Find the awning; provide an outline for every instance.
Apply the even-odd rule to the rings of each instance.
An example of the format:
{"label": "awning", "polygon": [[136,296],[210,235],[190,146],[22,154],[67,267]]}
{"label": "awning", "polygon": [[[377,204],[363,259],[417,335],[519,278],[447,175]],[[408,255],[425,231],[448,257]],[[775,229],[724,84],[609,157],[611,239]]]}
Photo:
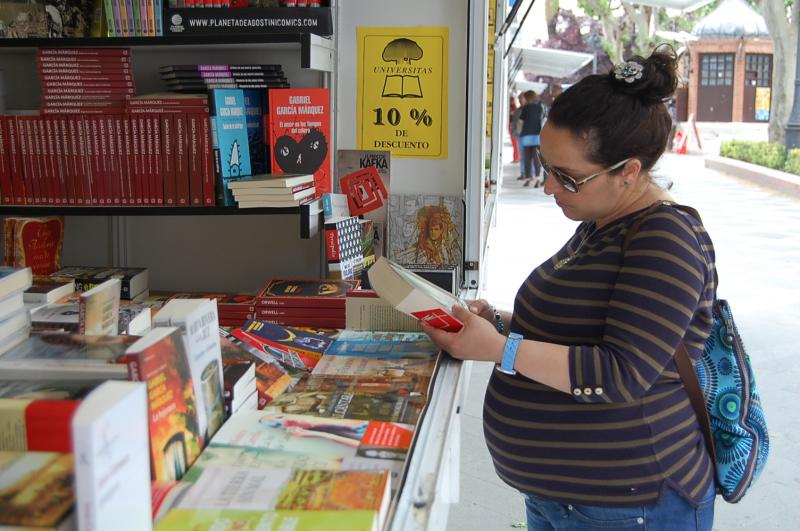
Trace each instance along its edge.
{"label": "awning", "polygon": [[516,47],[512,49],[511,70],[512,75],[516,76],[517,72],[528,72],[538,76],[548,76],[556,78],[563,78],[571,75],[590,62],[594,58],[592,54],[555,49],[536,47]]}
{"label": "awning", "polygon": [[523,92],[529,90],[534,90],[538,94],[540,94],[547,88],[548,84],[543,82],[528,81],[524,76],[524,73],[520,70],[511,85],[511,89],[516,91]]}
{"label": "awning", "polygon": [[631,3],[636,4],[655,7],[661,7],[679,10],[687,12],[703,6],[714,0],[631,0]]}

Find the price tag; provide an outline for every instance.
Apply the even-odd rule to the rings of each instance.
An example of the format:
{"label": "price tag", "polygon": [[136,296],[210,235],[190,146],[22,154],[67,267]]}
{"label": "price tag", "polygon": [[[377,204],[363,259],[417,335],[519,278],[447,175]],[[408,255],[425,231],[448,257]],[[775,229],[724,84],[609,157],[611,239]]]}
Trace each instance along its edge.
{"label": "price tag", "polygon": [[390,150],[393,157],[405,157],[439,159],[447,158],[447,131],[448,27],[360,27],[358,31],[357,133],[359,148],[370,150]]}

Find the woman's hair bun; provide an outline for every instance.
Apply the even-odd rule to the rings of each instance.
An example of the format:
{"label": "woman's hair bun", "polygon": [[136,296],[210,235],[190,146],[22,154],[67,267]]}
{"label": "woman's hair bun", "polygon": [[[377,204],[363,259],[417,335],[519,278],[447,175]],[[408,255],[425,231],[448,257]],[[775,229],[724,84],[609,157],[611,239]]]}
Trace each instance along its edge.
{"label": "woman's hair bun", "polygon": [[661,45],[648,57],[635,56],[615,66],[608,74],[612,86],[619,92],[635,97],[645,104],[654,104],[666,102],[673,96],[678,85],[677,66],[677,57],[671,46]]}

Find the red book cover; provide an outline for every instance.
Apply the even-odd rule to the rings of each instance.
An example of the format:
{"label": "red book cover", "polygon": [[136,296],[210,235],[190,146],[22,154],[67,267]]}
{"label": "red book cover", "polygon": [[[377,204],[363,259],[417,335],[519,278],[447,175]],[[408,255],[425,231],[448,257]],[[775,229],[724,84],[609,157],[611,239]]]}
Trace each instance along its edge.
{"label": "red book cover", "polygon": [[24,190],[26,191],[25,204],[30,205],[36,205],[38,196],[38,189],[35,185],[33,177],[34,173],[32,162],[29,117],[25,116],[16,116],[15,120],[17,127],[18,136],[20,149],[21,173],[24,184]]}
{"label": "red book cover", "polygon": [[137,107],[127,106],[125,112],[129,114],[158,113],[157,114],[171,113],[175,114],[176,113],[184,114],[189,113],[199,113],[208,115],[209,111],[209,107],[205,106],[157,106]]}
{"label": "red book cover", "polygon": [[125,120],[129,123],[130,133],[129,141],[130,145],[131,176],[132,184],[132,191],[134,199],[134,204],[138,206],[143,206],[144,190],[143,182],[144,178],[143,171],[141,166],[140,137],[139,131],[140,125],[138,118],[126,115]]}
{"label": "red book cover", "polygon": [[159,206],[163,206],[164,202],[163,197],[163,183],[161,175],[161,165],[160,161],[161,153],[160,147],[161,143],[160,136],[160,125],[157,115],[149,114],[145,118],[147,126],[147,143],[149,158],[149,170],[151,178],[150,186],[151,200],[151,204]]}
{"label": "red book cover", "polygon": [[128,163],[125,151],[124,128],[123,124],[124,116],[120,115],[115,115],[113,119],[114,144],[116,155],[116,171],[113,175],[114,180],[119,182],[116,189],[118,194],[115,198],[115,204],[118,199],[120,205],[128,206],[127,189],[127,179]]}
{"label": "red book cover", "polygon": [[82,118],[68,115],[59,118],[66,120],[67,128],[68,157],[70,162],[72,177],[72,190],[77,203],[78,200],[83,200],[83,196],[81,183],[85,169],[84,164],[80,157],[79,142],[78,136],[79,134],[78,123]]}
{"label": "red book cover", "polygon": [[91,205],[104,205],[106,196],[105,183],[105,177],[102,170],[101,163],[100,139],[99,126],[100,118],[95,116],[90,116],[83,119],[87,142],[87,146],[91,146],[91,152],[89,168],[92,180],[91,201]]}
{"label": "red book cover", "polygon": [[208,95],[197,95],[165,94],[157,95],[153,95],[141,95],[131,99],[127,104],[132,107],[176,107],[191,106],[208,107]]}
{"label": "red book cover", "polygon": [[133,151],[131,131],[131,123],[128,117],[124,115],[119,117],[122,130],[122,145],[120,148],[121,157],[124,165],[123,193],[122,197],[123,205],[135,206],[137,202],[136,190],[134,181],[133,164]]}
{"label": "red book cover", "polygon": [[48,57],[52,58],[61,57],[101,57],[106,56],[110,57],[125,56],[130,56],[130,48],[39,48],[37,51],[37,57]]}
{"label": "red book cover", "polygon": [[266,345],[277,349],[298,356],[307,368],[313,368],[322,356],[325,351],[333,342],[331,335],[336,332],[332,330],[318,330],[311,328],[288,327],[259,320],[255,320],[247,323],[245,327],[233,330],[232,334],[239,339],[263,351]]}
{"label": "red book cover", "polygon": [[268,280],[266,284],[257,295],[258,306],[272,306],[305,307],[310,306],[320,308],[345,308],[345,297],[347,292],[360,286],[360,280],[322,279],[280,279],[276,278]]}
{"label": "red book cover", "polygon": [[271,166],[273,174],[293,173],[306,174],[313,173],[317,196],[331,191],[330,142],[330,97],[328,89],[324,88],[269,89],[269,130]]}
{"label": "red book cover", "polygon": [[88,115],[86,114],[103,115],[121,113],[125,110],[121,107],[110,107],[106,108],[102,107],[78,107],[61,106],[57,107],[42,107],[39,112],[43,115]]}
{"label": "red book cover", "polygon": [[147,141],[148,136],[147,129],[146,116],[142,115],[132,116],[133,122],[138,122],[139,136],[139,150],[142,202],[146,206],[151,206],[151,181],[152,177],[150,169],[150,155],[148,150]]}
{"label": "red book cover", "polygon": [[188,124],[187,114],[178,112],[175,116],[175,173],[177,206],[190,206],[189,173],[188,134],[187,132]]}
{"label": "red book cover", "polygon": [[85,129],[85,122],[83,117],[74,117],[76,137],[75,138],[77,153],[77,161],[79,174],[76,180],[76,192],[82,200],[83,205],[87,206],[91,204],[91,171],[89,159],[87,155],[87,133]]}
{"label": "red book cover", "polygon": [[0,116],[0,202],[6,205],[14,203],[14,196],[11,172],[9,160],[9,143],[7,138],[8,132],[6,124],[8,117]]}
{"label": "red book cover", "polygon": [[47,130],[48,144],[48,150],[50,162],[50,169],[54,183],[55,193],[55,203],[58,205],[68,205],[68,196],[64,177],[60,159],[60,135],[58,134],[57,117],[46,117],[43,122]]}
{"label": "red book cover", "polygon": [[4,227],[5,237],[12,242],[12,249],[13,263],[8,264],[16,268],[30,267],[34,275],[50,275],[61,268],[61,257],[64,235],[64,218],[59,216],[36,218],[6,218],[7,222],[12,222]]}
{"label": "red book cover", "polygon": [[215,206],[216,202],[215,185],[215,178],[213,164],[213,155],[210,125],[210,119],[207,114],[202,116],[200,123],[201,123],[202,158],[203,180],[203,198],[204,206],[211,207]]}
{"label": "red book cover", "polygon": [[80,400],[69,400],[40,399],[31,401],[25,408],[25,426],[28,451],[51,452],[71,453],[73,451],[72,444],[72,417],[80,404]]}
{"label": "red book cover", "polygon": [[321,317],[310,317],[272,316],[270,317],[256,317],[260,322],[293,327],[317,327],[337,329],[342,329],[346,328],[346,321],[344,317],[339,318]]}
{"label": "red book cover", "polygon": [[40,79],[43,90],[58,90],[62,89],[77,90],[107,90],[111,92],[122,91],[126,91],[136,88],[130,75],[100,76],[74,76],[42,75]]}
{"label": "red book cover", "polygon": [[92,117],[93,120],[97,120],[100,148],[101,160],[100,158],[101,177],[103,181],[103,187],[105,195],[105,205],[110,206],[114,205],[115,191],[113,184],[113,180],[115,168],[113,154],[113,144],[110,133],[108,128],[113,124],[113,119],[104,117]]}
{"label": "red book cover", "polygon": [[53,57],[39,56],[37,61],[40,68],[84,68],[91,69],[103,67],[120,68],[124,68],[131,69],[131,64],[130,57],[126,56],[115,57],[113,56],[100,56],[96,57],[80,56],[69,56]]}
{"label": "red book cover", "polygon": [[201,153],[202,147],[200,137],[201,127],[200,122],[203,117],[194,113],[187,114],[188,120],[188,136],[189,140],[188,144],[189,158],[190,192],[191,206],[201,206],[204,204],[203,197],[203,169]]}
{"label": "red book cover", "polygon": [[308,308],[286,307],[257,307],[256,318],[265,320],[286,318],[299,319],[297,318],[308,319],[319,317],[327,319],[344,320],[345,316],[344,308]]}
{"label": "red book cover", "polygon": [[119,132],[117,125],[119,116],[109,116],[105,118],[108,144],[109,159],[110,163],[108,166],[111,185],[111,199],[115,206],[122,204],[122,165],[120,158],[119,147],[122,143],[118,141],[118,136]]}
{"label": "red book cover", "polygon": [[22,205],[26,204],[26,194],[24,172],[21,155],[19,123],[14,117],[7,116],[2,119],[7,133],[9,161],[9,166],[13,190],[13,203],[16,205]]}
{"label": "red book cover", "polygon": [[164,202],[166,206],[176,206],[177,202],[177,197],[175,175],[175,116],[168,114],[163,114],[158,116],[161,129],[161,172],[163,183]]}
{"label": "red book cover", "polygon": [[40,127],[42,131],[43,150],[45,155],[45,163],[50,187],[51,203],[60,206],[62,202],[61,188],[57,172],[57,168],[55,162],[55,156],[54,139],[52,123],[52,117],[42,117],[40,120]]}
{"label": "red book cover", "polygon": [[69,134],[69,127],[67,123],[67,118],[62,116],[53,116],[58,144],[59,156],[66,194],[67,204],[74,206],[79,198],[76,197],[74,180],[75,174],[73,164],[75,159],[72,157]]}
{"label": "red book cover", "polygon": [[66,169],[66,158],[65,147],[63,143],[63,137],[60,125],[61,125],[60,119],[56,117],[51,117],[50,121],[53,134],[53,145],[55,153],[55,168],[61,194],[61,201],[62,205],[67,205],[72,197],[72,191],[68,184],[68,177]]}
{"label": "red book cover", "polygon": [[31,174],[31,180],[33,184],[34,198],[35,204],[39,205],[43,205],[47,204],[47,193],[43,175],[43,169],[41,163],[41,146],[40,139],[38,135],[38,117],[30,116],[26,120],[26,134],[28,138],[28,150],[30,162]]}

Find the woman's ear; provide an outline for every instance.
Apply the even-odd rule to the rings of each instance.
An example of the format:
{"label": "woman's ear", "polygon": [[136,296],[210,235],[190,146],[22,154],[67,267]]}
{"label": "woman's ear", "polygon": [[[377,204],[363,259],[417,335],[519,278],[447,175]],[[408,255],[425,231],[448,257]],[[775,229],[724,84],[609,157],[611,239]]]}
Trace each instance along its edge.
{"label": "woman's ear", "polygon": [[628,186],[632,185],[636,182],[640,175],[642,167],[641,160],[634,158],[625,163],[620,174],[623,185]]}

